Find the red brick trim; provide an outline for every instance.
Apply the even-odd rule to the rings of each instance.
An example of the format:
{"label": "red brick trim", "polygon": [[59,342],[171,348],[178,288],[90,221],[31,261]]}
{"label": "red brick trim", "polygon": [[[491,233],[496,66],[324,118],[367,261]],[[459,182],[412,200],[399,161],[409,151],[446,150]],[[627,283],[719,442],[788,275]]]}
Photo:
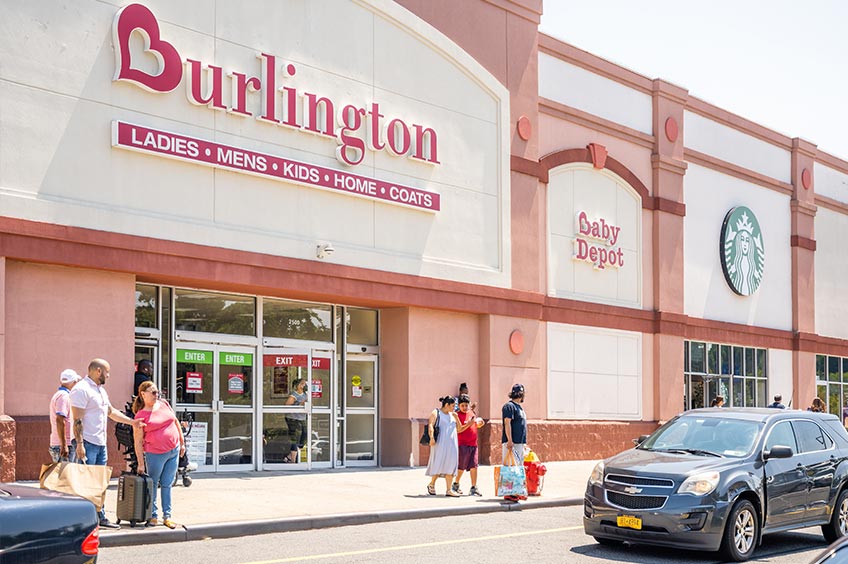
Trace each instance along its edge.
{"label": "red brick trim", "polygon": [[656,197],[653,198],[654,204],[653,210],[660,211],[683,217],[686,215],[686,208],[685,204],[664,198]]}
{"label": "red brick trim", "polygon": [[783,182],[717,158],[694,150],[689,148],[684,148],[684,158],[688,161],[717,171],[791,196],[794,192],[794,188],[791,184]]}
{"label": "red brick trim", "polygon": [[815,199],[815,205],[842,214],[848,215],[848,203],[844,203],[834,199],[816,194]]}
{"label": "red brick trim", "polygon": [[539,98],[539,109],[540,113],[568,121],[575,124],[587,127],[597,132],[604,133],[648,149],[654,149],[654,136],[617,123],[567,105],[545,98]]}
{"label": "red brick trim", "polygon": [[629,87],[650,95],[653,89],[653,80],[645,76],[632,71],[545,34],[540,33],[538,42],[539,51],[555,57]]}
{"label": "red brick trim", "polygon": [[543,175],[543,171],[539,162],[515,155],[511,155],[511,171],[521,173],[541,179]]}
{"label": "red brick trim", "polygon": [[820,164],[834,169],[845,174],[848,174],[848,161],[832,155],[817,148],[816,155],[816,161]]}
{"label": "red brick trim", "polygon": [[763,141],[784,149],[792,150],[792,138],[783,135],[745,118],[716,106],[696,97],[690,96],[687,104],[686,109],[704,117],[722,124],[743,133],[757,138]]}
{"label": "red brick trim", "polygon": [[0,482],[12,482],[16,481],[16,421],[7,415],[0,415]]}
{"label": "red brick trim", "polygon": [[797,235],[792,235],[790,239],[790,243],[791,247],[797,247],[809,250],[815,252],[816,250],[816,240],[809,238]]}
{"label": "red brick trim", "polygon": [[[576,162],[592,164],[591,154],[589,148],[567,149],[548,154],[539,160],[543,174],[540,178],[544,183],[549,183],[549,171],[559,166]],[[631,186],[638,193],[642,200],[642,207],[648,209],[654,209],[654,202],[647,188],[636,175],[625,166],[611,156],[607,156],[605,169],[615,173]]]}

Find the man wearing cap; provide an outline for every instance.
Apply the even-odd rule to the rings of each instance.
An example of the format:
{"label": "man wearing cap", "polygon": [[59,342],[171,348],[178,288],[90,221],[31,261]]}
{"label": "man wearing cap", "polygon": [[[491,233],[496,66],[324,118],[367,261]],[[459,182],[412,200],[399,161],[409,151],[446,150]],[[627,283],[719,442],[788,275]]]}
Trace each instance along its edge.
{"label": "man wearing cap", "polygon": [[524,448],[527,437],[527,430],[526,417],[523,409],[520,404],[524,402],[525,391],[523,385],[515,383],[509,395],[510,401],[506,402],[502,408],[503,427],[502,436],[502,444],[503,464],[505,464],[508,451],[514,452],[516,464],[522,464],[524,459]]}
{"label": "man wearing cap", "polygon": [[[147,426],[140,420],[132,419],[112,407],[107,392],[103,387],[110,375],[110,365],[106,360],[95,358],[89,363],[87,376],[74,387],[71,394],[71,403],[74,421],[73,428],[77,443],[76,448],[78,462],[96,465],[107,465],[107,419],[141,428]],[[119,525],[108,520],[102,508],[99,513],[100,528],[120,529]]]}
{"label": "man wearing cap", "polygon": [[65,461],[74,462],[76,458],[76,442],[71,440],[71,414],[70,391],[81,378],[73,369],[66,369],[60,375],[60,386],[57,392],[52,396],[49,409],[51,430],[49,451],[54,462]]}

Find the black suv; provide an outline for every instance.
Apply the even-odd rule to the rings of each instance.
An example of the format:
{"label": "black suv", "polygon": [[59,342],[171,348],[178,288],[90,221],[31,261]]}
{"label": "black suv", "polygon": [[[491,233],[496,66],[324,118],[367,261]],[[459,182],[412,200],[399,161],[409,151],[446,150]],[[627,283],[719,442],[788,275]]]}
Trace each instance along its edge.
{"label": "black suv", "polygon": [[737,561],[750,559],[763,534],[820,525],[828,543],[848,534],[848,434],[837,416],[820,413],[766,408],[715,408],[692,410],[679,415],[648,436],[637,438],[638,446],[599,463],[590,476],[584,500],[584,531],[602,544],[627,542],[708,551],[721,550],[726,558]]}

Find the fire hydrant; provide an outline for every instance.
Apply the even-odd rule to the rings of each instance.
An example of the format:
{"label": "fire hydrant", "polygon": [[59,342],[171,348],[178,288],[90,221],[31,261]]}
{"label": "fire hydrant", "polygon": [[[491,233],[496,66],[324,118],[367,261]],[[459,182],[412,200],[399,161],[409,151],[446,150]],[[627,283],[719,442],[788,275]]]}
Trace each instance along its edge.
{"label": "fire hydrant", "polygon": [[541,463],[537,455],[531,450],[525,455],[524,462],[528,495],[533,496],[540,496],[543,487],[544,477],[547,471],[546,466]]}

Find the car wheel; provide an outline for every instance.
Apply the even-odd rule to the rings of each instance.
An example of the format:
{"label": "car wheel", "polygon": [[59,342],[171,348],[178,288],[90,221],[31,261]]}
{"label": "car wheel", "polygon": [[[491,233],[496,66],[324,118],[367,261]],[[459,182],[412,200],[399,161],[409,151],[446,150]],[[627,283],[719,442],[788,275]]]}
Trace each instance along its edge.
{"label": "car wheel", "polygon": [[756,510],[750,501],[742,499],[735,504],[729,515],[725,525],[721,548],[721,552],[729,560],[740,562],[747,560],[753,555],[760,533]]}
{"label": "car wheel", "polygon": [[822,525],[822,532],[825,539],[829,544],[848,534],[848,490],[843,489],[838,496],[832,512],[831,520],[826,525]]}
{"label": "car wheel", "polygon": [[596,542],[604,546],[621,546],[623,542],[615,540],[601,537],[593,537]]}

